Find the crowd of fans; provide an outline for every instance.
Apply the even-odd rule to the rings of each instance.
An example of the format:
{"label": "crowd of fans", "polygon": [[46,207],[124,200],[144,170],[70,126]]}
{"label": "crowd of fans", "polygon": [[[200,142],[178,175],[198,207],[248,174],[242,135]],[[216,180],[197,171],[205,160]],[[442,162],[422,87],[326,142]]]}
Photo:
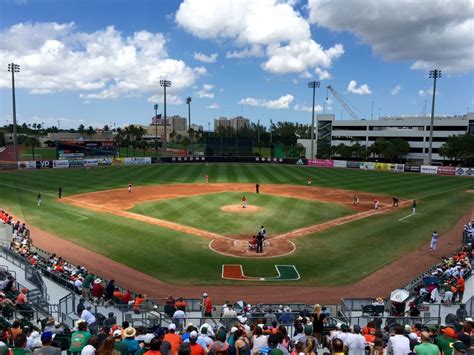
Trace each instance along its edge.
{"label": "crowd of fans", "polygon": [[[213,318],[214,306],[209,295],[204,292],[202,302],[203,324],[195,324],[188,321],[186,313],[188,304],[183,298],[170,296],[165,300],[164,313],[169,319],[164,318],[156,305],[148,314],[149,324],[135,328],[127,322],[118,323],[114,313],[110,312],[107,317],[93,312],[91,304],[112,304],[139,314],[146,299],[145,295],[134,295],[116,286],[113,280],[105,282],[82,266],[74,266],[54,254],[44,258],[34,251],[29,231],[25,224],[12,219],[6,212],[0,210],[0,220],[12,226],[13,236],[10,249],[24,258],[31,264],[51,273],[62,276],[81,297],[76,312],[79,319],[71,330],[50,316],[36,325],[32,319],[31,309],[28,304],[28,289],[16,290],[14,276],[0,270],[0,305],[2,313],[0,320],[0,355],[6,354],[23,355],[31,351],[43,355],[59,355],[61,350],[68,350],[71,354],[96,355],[202,355],[209,354],[264,355],[268,354],[277,355],[329,353],[339,355],[391,354],[398,355],[414,353],[454,355],[468,353],[474,348],[473,320],[464,316],[459,318],[450,326],[437,326],[389,324],[376,317],[364,327],[346,324],[331,324],[329,309],[315,304],[313,311],[292,309],[288,306],[266,308],[242,303],[239,309],[231,301],[224,304],[219,318]],[[402,315],[419,316],[412,310],[425,301],[431,302],[441,300],[447,305],[462,300],[464,288],[464,276],[471,272],[471,247],[468,245],[458,252],[446,258],[433,271],[423,286],[417,289],[417,297],[410,303],[408,314],[404,303]],[[373,302],[384,306],[384,299],[378,299]]]}

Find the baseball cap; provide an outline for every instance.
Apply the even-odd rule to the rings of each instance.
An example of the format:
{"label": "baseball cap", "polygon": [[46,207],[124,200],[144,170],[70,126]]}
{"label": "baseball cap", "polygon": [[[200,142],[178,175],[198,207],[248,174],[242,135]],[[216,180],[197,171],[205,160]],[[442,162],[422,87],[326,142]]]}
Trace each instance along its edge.
{"label": "baseball cap", "polygon": [[457,341],[453,343],[453,348],[458,351],[464,353],[466,352],[468,348],[466,346],[462,341]]}
{"label": "baseball cap", "polygon": [[173,323],[169,325],[168,328],[170,330],[176,330],[176,325]]}
{"label": "baseball cap", "polygon": [[41,336],[41,341],[44,342],[48,342],[52,340],[54,336],[55,335],[51,332],[47,331],[48,332],[44,332]]}
{"label": "baseball cap", "polygon": [[122,335],[122,331],[119,329],[118,329],[113,332],[113,336],[114,338],[119,337],[123,336]]}
{"label": "baseball cap", "polygon": [[232,327],[230,331],[230,333],[233,333],[237,331],[239,329],[236,327]]}
{"label": "baseball cap", "polygon": [[455,338],[457,337],[456,334],[455,330],[452,328],[449,327],[445,328],[443,332],[445,336],[451,338]]}
{"label": "baseball cap", "polygon": [[202,296],[204,298],[208,297],[208,295],[205,291]]}
{"label": "baseball cap", "polygon": [[198,337],[198,335],[196,331],[192,331],[189,336],[190,338],[197,339]]}

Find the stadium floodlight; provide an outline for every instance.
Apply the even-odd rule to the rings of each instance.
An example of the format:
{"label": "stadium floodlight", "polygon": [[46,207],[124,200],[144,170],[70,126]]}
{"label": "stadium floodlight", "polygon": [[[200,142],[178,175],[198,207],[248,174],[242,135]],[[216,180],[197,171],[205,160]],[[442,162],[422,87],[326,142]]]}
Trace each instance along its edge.
{"label": "stadium floodlight", "polygon": [[18,160],[17,137],[17,130],[16,109],[15,87],[15,78],[14,76],[15,72],[20,72],[20,65],[14,63],[10,63],[9,65],[8,63],[8,71],[12,73],[12,95],[13,117],[13,135],[14,155],[14,159],[16,163]]}
{"label": "stadium floodlight", "polygon": [[436,69],[429,71],[429,78],[433,78],[434,82],[433,83],[432,104],[431,115],[430,125],[429,146],[427,164],[431,166],[432,160],[432,145],[433,141],[434,119],[435,104],[436,90],[436,84],[437,78],[441,78],[441,70]]}
{"label": "stadium floodlight", "polygon": [[188,130],[191,129],[191,116],[190,105],[192,101],[192,98],[191,97],[187,97],[186,99],[186,103],[188,106]]}
{"label": "stadium floodlight", "polygon": [[157,154],[158,148],[157,150],[158,146],[157,142],[158,140],[158,131],[157,126],[158,128],[158,113],[157,115],[158,108],[158,104],[156,104],[154,105],[155,115],[155,121],[154,119],[155,127],[155,157],[157,157],[158,153]]}
{"label": "stadium floodlight", "polygon": [[162,140],[162,156],[163,154],[163,150],[166,155],[167,132],[167,113],[166,94],[166,88],[172,86],[172,82],[168,80],[164,79],[160,80],[160,86],[164,88],[164,140]]}
{"label": "stadium floodlight", "polygon": [[[312,117],[311,130],[310,129],[311,135],[311,159],[315,159],[314,144],[314,140],[315,112],[315,89],[320,87],[320,82],[318,81],[310,81],[312,82],[308,82],[308,88],[314,89],[313,90],[312,113]],[[317,129],[316,131],[316,136],[317,134]],[[316,153],[317,155],[317,150]]]}

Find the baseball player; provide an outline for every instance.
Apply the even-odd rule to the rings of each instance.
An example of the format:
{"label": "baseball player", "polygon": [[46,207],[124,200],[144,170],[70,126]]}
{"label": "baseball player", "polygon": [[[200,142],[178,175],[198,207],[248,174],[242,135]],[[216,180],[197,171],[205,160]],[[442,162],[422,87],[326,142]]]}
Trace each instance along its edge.
{"label": "baseball player", "polygon": [[311,186],[312,184],[312,177],[308,177],[307,182],[307,186]]}
{"label": "baseball player", "polygon": [[204,176],[205,184],[208,184],[208,175],[206,175]]}
{"label": "baseball player", "polygon": [[416,200],[413,200],[412,207],[412,214],[415,214],[416,212],[416,206],[417,208]]}
{"label": "baseball player", "polygon": [[63,193],[62,188],[63,187],[59,187],[58,190],[58,198],[61,199],[62,197],[62,191]]}
{"label": "baseball player", "polygon": [[256,194],[259,194],[259,189],[260,185],[257,183],[256,184]]}
{"label": "baseball player", "polygon": [[38,206],[40,206],[42,202],[42,198],[41,193],[38,193],[36,200]]}
{"label": "baseball player", "polygon": [[265,238],[263,234],[260,231],[257,236],[257,242],[256,253],[263,253],[263,246]]}
{"label": "baseball player", "polygon": [[430,246],[430,251],[435,251],[437,246],[437,241],[439,237],[437,231],[433,231]]}
{"label": "baseball player", "polygon": [[392,197],[393,202],[392,205],[394,207],[398,207],[399,203],[399,199],[395,197]]}
{"label": "baseball player", "polygon": [[129,183],[128,186],[128,192],[131,193],[132,191],[132,184]]}
{"label": "baseball player", "polygon": [[241,202],[242,208],[247,208],[247,206],[248,202],[246,197],[245,194],[242,198]]}
{"label": "baseball player", "polygon": [[379,204],[380,204],[378,200],[376,199],[374,199],[374,209],[377,209],[375,210],[379,209]]}
{"label": "baseball player", "polygon": [[358,195],[354,195],[353,200],[353,204],[355,205],[359,205],[360,201],[360,199]]}

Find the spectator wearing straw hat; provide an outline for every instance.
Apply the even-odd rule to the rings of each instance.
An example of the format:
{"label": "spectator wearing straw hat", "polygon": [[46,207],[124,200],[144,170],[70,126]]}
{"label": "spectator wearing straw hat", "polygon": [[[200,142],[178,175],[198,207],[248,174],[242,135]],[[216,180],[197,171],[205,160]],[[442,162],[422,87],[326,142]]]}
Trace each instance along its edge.
{"label": "spectator wearing straw hat", "polygon": [[139,344],[137,340],[135,339],[136,331],[133,327],[130,326],[124,330],[123,335],[124,337],[123,342],[127,345],[128,353],[135,352],[139,349]]}

